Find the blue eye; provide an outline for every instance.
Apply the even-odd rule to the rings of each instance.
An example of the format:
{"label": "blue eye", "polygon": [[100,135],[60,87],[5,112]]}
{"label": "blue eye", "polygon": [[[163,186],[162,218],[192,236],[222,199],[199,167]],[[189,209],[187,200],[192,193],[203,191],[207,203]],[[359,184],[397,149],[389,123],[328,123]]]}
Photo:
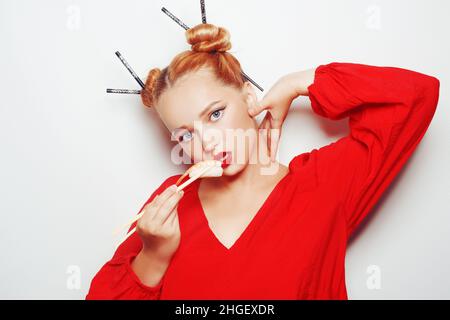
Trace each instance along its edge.
{"label": "blue eye", "polygon": [[178,140],[180,141],[178,142],[184,142],[188,141],[192,139],[192,133],[190,131],[186,131],[183,135],[180,136]]}
{"label": "blue eye", "polygon": [[[212,121],[216,121],[220,119],[223,116],[224,110],[227,107],[225,106],[221,108],[216,110],[210,114],[210,120]],[[178,139],[178,140],[180,143],[190,141],[193,137],[192,133],[189,131],[185,131]]]}
{"label": "blue eye", "polygon": [[215,121],[216,121],[221,118],[223,114],[223,109],[224,111],[225,107],[222,108],[217,110],[211,113],[210,118],[210,120]]}

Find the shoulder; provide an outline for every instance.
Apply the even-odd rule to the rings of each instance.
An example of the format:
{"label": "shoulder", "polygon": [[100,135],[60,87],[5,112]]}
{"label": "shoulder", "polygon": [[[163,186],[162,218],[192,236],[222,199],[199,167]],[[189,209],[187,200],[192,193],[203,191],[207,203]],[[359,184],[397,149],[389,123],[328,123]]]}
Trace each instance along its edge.
{"label": "shoulder", "polygon": [[317,148],[315,148],[307,152],[305,152],[296,156],[290,161],[289,166],[290,169],[296,171],[301,170],[307,167],[319,167],[324,170],[326,166],[335,167],[344,159],[346,154],[353,151],[352,147],[352,143],[354,143],[350,137],[343,137]]}
{"label": "shoulder", "polygon": [[347,151],[345,139],[339,139],[319,148],[315,148],[309,151],[294,156],[289,163],[289,170],[303,182],[309,181],[316,185],[321,184],[324,177],[330,178],[333,174],[334,171],[339,170],[339,166],[342,161],[343,155]]}
{"label": "shoulder", "polygon": [[316,149],[310,151],[302,153],[293,157],[289,163],[288,166],[290,171],[294,173],[297,173],[307,168],[312,166],[314,161],[315,153],[318,150]]}
{"label": "shoulder", "polygon": [[333,180],[340,179],[344,176],[358,167],[357,161],[360,157],[354,155],[364,152],[363,146],[359,145],[356,141],[347,136],[348,137],[343,137],[319,148],[315,148],[310,151],[297,155],[290,161],[289,166],[290,170],[298,174],[312,176],[317,184],[329,183]]}

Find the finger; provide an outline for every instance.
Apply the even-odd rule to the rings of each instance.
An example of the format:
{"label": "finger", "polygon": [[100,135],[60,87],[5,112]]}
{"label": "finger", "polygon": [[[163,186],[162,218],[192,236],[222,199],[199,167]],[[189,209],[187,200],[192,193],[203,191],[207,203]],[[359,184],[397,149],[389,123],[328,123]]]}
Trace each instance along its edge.
{"label": "finger", "polygon": [[263,111],[269,108],[270,106],[270,105],[267,100],[263,99],[248,109],[248,112],[251,117],[255,117],[256,116]]}
{"label": "finger", "polygon": [[157,203],[159,198],[160,198],[160,195],[156,195],[152,200],[153,201],[151,201],[145,205],[143,209],[141,210],[139,214],[143,214],[147,209],[148,208],[151,206],[153,206]]}
{"label": "finger", "polygon": [[169,217],[172,212],[175,211],[177,207],[182,196],[182,191],[178,192],[180,193],[175,193],[172,197],[167,200],[164,205],[160,208],[155,216],[154,221],[156,223],[163,225]]}
{"label": "finger", "polygon": [[258,128],[260,129],[264,129],[266,127],[269,120],[270,113],[268,111],[265,116],[261,122]]}
{"label": "finger", "polygon": [[265,117],[262,130],[263,132],[263,140],[266,145],[269,156],[270,156],[270,118],[271,116],[269,112],[268,111]]}
{"label": "finger", "polygon": [[151,212],[154,207],[155,209],[155,204],[157,201],[159,197],[159,195],[157,195],[151,200],[153,201],[148,202],[137,215],[133,220],[131,227],[136,226],[141,222],[141,223],[151,215]]}
{"label": "finger", "polygon": [[165,201],[165,202],[158,210],[158,212],[154,215],[153,220],[154,222],[162,224],[166,219],[170,213],[175,207],[179,202],[183,194],[183,191],[179,191],[181,192],[177,192],[173,193],[171,197]]}
{"label": "finger", "polygon": [[170,196],[174,193],[176,189],[176,185],[172,185],[167,188],[160,194],[156,197],[154,199],[150,204],[149,208],[146,208],[146,214],[145,212],[147,222],[148,221],[153,221],[154,218],[159,209]]}
{"label": "finger", "polygon": [[271,127],[274,128],[281,128],[284,119],[282,114],[281,113],[276,111],[277,110],[271,110],[271,119],[270,117]]}
{"label": "finger", "polygon": [[152,206],[154,206],[154,205],[159,197],[159,195],[156,195],[152,200],[147,203],[142,207],[141,211],[139,211],[137,215],[133,220],[133,222],[137,221],[140,217],[142,217],[146,210]]}
{"label": "finger", "polygon": [[270,154],[271,160],[273,163],[276,159],[276,155],[278,150],[279,142],[281,134],[281,128],[272,128],[271,131],[270,150]]}
{"label": "finger", "polygon": [[179,224],[179,217],[177,212],[176,211],[173,215],[173,218],[171,220],[171,225],[174,226],[177,224]]}
{"label": "finger", "polygon": [[268,114],[266,114],[264,118],[260,124],[258,128],[258,131],[259,139],[265,139],[261,141],[266,141],[267,139],[267,132],[265,128],[267,127],[268,121]]}
{"label": "finger", "polygon": [[159,209],[160,206],[165,203],[166,200],[176,191],[177,187],[177,186],[173,184],[164,190],[158,197],[155,201],[155,206]]}
{"label": "finger", "polygon": [[272,152],[272,131],[270,119],[269,120],[269,124],[267,130],[268,131],[267,136],[267,144],[269,152],[269,157],[271,156]]}
{"label": "finger", "polygon": [[155,206],[149,206],[145,211],[142,217],[138,220],[136,225],[140,228],[149,224],[152,220],[154,216],[157,212],[157,207]]}
{"label": "finger", "polygon": [[281,138],[281,134],[284,120],[287,116],[284,114],[275,113],[274,115],[272,112],[272,118],[270,119],[271,129],[272,127],[271,138],[271,144],[270,148],[271,152],[271,156],[272,162],[275,161],[276,156],[278,149],[279,143]]}
{"label": "finger", "polygon": [[175,211],[175,214],[173,216],[169,225],[173,230],[174,228],[176,232],[180,232],[179,219],[179,217],[177,213]]}
{"label": "finger", "polygon": [[169,224],[169,225],[173,226],[174,223],[177,217],[178,217],[177,210],[175,210],[175,207],[170,213],[167,218],[163,223]]}
{"label": "finger", "polygon": [[[174,222],[175,218],[179,217],[178,216],[177,209],[176,211],[177,207],[178,206],[174,206],[172,210],[171,210],[167,216],[163,221],[162,223],[172,225]],[[182,196],[184,194],[183,192]]]}
{"label": "finger", "polygon": [[275,161],[281,135],[282,125],[284,120],[280,118],[279,115],[275,115],[270,119],[271,125],[271,139],[270,143],[271,157],[271,161],[273,162]]}

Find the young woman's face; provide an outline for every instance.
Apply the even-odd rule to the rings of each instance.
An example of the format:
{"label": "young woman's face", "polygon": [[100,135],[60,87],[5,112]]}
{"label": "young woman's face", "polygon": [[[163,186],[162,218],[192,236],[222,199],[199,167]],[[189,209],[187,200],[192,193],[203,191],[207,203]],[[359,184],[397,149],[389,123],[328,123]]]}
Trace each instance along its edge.
{"label": "young woman's face", "polygon": [[[155,108],[170,133],[172,138],[183,151],[190,159],[192,164],[200,161],[214,159],[214,156],[223,152],[231,152],[231,161],[226,160],[229,165],[224,169],[224,175],[232,175],[244,169],[256,153],[257,133],[257,121],[248,114],[248,108],[256,104],[257,98],[253,88],[249,82],[245,83],[244,87],[240,90],[220,83],[208,69],[201,69],[193,73],[188,74],[179,79],[174,86],[166,90],[160,97]],[[174,151],[171,155],[181,158],[181,152]],[[179,158],[172,160],[179,163]]]}

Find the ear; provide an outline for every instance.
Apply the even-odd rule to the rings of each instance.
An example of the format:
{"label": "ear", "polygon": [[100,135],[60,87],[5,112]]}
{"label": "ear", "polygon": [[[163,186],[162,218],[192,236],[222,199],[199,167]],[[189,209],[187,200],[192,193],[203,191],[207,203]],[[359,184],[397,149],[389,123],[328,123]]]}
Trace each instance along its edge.
{"label": "ear", "polygon": [[248,81],[245,81],[242,90],[242,92],[244,96],[244,98],[247,104],[248,109],[253,108],[257,105],[258,99],[254,88],[252,84]]}

